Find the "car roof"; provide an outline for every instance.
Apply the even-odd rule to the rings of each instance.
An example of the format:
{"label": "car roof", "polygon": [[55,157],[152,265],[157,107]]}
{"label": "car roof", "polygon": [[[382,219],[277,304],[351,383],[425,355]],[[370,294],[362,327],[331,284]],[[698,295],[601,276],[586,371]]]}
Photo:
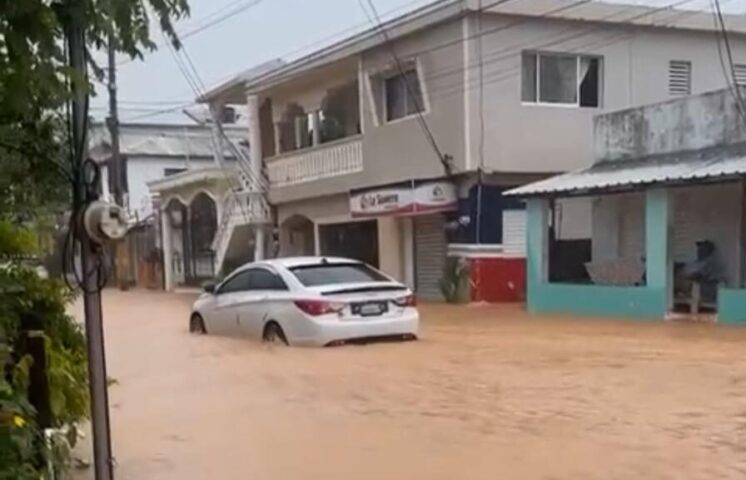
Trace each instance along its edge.
{"label": "car roof", "polygon": [[363,263],[358,260],[340,257],[326,256],[300,256],[296,257],[288,257],[264,260],[256,262],[247,263],[240,267],[241,270],[255,266],[263,266],[290,268],[326,264],[346,264],[353,263],[358,264]]}

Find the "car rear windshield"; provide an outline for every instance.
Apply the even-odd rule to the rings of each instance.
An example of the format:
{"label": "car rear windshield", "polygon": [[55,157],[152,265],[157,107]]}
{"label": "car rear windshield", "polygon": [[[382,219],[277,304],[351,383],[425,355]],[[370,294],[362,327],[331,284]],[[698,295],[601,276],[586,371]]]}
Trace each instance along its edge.
{"label": "car rear windshield", "polygon": [[339,284],[378,282],[386,282],[390,280],[375,270],[364,264],[352,264],[325,264],[301,266],[290,268],[290,270],[299,280],[303,285],[308,287]]}

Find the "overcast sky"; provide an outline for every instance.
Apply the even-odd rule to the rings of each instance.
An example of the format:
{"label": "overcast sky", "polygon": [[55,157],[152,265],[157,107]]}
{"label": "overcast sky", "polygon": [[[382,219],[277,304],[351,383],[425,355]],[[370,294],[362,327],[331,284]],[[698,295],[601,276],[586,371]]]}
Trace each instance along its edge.
{"label": "overcast sky", "polygon": [[[254,65],[276,58],[292,59],[371,26],[358,0],[189,0],[192,17],[177,24],[177,30],[183,34],[202,28],[184,40],[186,52],[194,63],[202,81],[209,88]],[[118,79],[121,121],[144,121],[189,122],[177,106],[193,102],[195,95],[179,69],[169,48],[162,46],[156,52],[148,54],[144,61],[129,62],[124,58],[119,59]],[[428,3],[433,0],[374,0],[381,17],[390,18]],[[97,85],[98,96],[91,101],[92,115],[99,120],[105,116],[108,99],[104,86]],[[724,10],[741,13],[746,12],[746,3],[741,0],[721,0]],[[693,0],[683,6],[709,8],[709,0]],[[624,3],[671,4],[674,0],[633,1]],[[153,39],[163,46],[163,36],[155,29]],[[156,114],[158,110],[175,109],[173,113]]]}

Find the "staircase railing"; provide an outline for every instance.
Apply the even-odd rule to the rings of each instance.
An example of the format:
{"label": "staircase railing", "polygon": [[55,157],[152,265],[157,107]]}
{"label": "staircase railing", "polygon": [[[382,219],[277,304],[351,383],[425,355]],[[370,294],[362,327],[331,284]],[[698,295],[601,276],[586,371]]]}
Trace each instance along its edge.
{"label": "staircase railing", "polygon": [[[267,199],[268,185],[262,174],[255,175],[250,160],[241,147],[234,144],[223,132],[222,128],[218,128],[223,140],[231,153],[235,156],[237,167],[236,172],[238,179],[237,185],[231,185],[231,190],[224,200],[221,219],[213,241],[212,248],[215,253],[215,270],[220,272],[236,225],[248,224],[261,225],[271,223],[271,212],[269,203]],[[212,143],[216,149],[222,144],[216,140]],[[234,179],[228,179],[231,184]]]}

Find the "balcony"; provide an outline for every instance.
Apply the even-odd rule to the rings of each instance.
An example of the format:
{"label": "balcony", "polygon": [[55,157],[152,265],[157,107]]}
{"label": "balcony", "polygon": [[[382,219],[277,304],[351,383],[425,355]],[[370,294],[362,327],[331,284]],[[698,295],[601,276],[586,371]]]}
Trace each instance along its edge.
{"label": "balcony", "polygon": [[266,160],[268,176],[271,188],[286,187],[322,179],[355,173],[363,171],[362,146],[362,135],[357,135],[322,144],[309,148],[294,151],[271,157]]}

